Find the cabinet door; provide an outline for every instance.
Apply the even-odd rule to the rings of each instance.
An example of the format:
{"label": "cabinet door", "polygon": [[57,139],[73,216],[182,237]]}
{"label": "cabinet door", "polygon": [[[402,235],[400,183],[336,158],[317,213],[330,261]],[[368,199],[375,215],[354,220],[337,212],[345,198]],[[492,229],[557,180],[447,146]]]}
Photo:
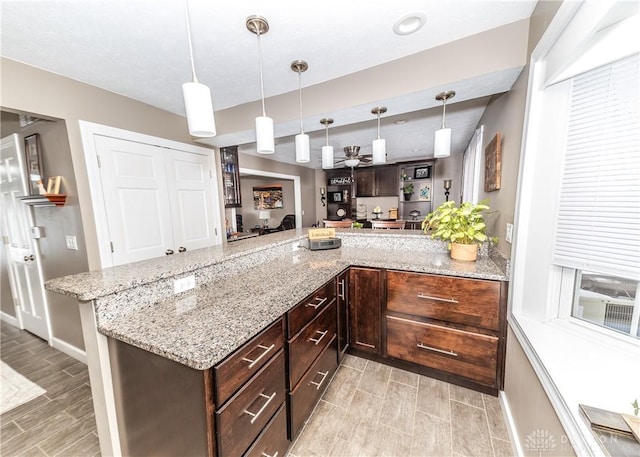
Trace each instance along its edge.
{"label": "cabinet door", "polygon": [[385,166],[381,167],[375,168],[376,192],[376,196],[390,196],[394,197],[398,195],[399,186],[398,181],[397,166]]}
{"label": "cabinet door", "polygon": [[348,270],[340,274],[337,279],[337,295],[338,317],[338,341],[339,359],[341,360],[345,352],[349,345],[349,324],[348,309],[349,301],[348,297],[349,285],[349,275]]}
{"label": "cabinet door", "polygon": [[355,171],[356,191],[356,197],[369,197],[376,196],[376,187],[375,172],[373,168],[367,168],[363,169],[358,169]]}
{"label": "cabinet door", "polygon": [[364,268],[350,268],[349,287],[350,346],[363,351],[379,354],[381,353],[381,303],[383,279],[383,270]]}

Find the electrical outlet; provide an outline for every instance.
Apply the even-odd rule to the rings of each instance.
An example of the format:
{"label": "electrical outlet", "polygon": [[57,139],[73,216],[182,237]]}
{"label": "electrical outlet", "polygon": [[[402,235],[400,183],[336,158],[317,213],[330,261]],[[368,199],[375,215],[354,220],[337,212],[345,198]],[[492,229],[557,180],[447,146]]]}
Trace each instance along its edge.
{"label": "electrical outlet", "polygon": [[65,238],[66,244],[66,248],[70,250],[78,250],[77,241],[76,236],[66,235]]}
{"label": "electrical outlet", "polygon": [[513,231],[513,224],[507,222],[506,229],[505,241],[509,243],[512,243]]}
{"label": "electrical outlet", "polygon": [[194,274],[180,279],[176,279],[174,282],[174,294],[178,294],[194,288],[195,286],[195,279]]}

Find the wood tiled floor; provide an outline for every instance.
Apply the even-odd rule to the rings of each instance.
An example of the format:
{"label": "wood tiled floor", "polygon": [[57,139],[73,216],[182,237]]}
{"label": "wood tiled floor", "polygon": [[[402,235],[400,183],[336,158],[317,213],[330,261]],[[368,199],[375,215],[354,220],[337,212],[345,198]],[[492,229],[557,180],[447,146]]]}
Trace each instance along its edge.
{"label": "wood tiled floor", "polygon": [[84,364],[50,347],[41,339],[2,322],[0,326],[0,358],[16,371],[45,389],[45,394],[15,408],[0,416],[0,455],[7,457],[14,456],[41,456],[88,457],[100,455],[87,368]]}
{"label": "wood tiled floor", "polygon": [[299,437],[290,450],[289,457],[328,456],[467,456],[498,457],[513,455],[500,404],[497,398],[426,377],[347,355]]}

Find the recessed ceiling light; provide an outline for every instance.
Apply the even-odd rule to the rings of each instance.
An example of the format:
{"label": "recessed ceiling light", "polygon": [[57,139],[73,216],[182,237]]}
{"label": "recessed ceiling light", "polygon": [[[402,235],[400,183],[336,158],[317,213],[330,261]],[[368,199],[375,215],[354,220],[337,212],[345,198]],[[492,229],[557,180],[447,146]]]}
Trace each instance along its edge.
{"label": "recessed ceiling light", "polygon": [[400,125],[403,124],[404,124],[408,121],[405,119],[399,119],[394,121],[394,124]]}
{"label": "recessed ceiling light", "polygon": [[404,15],[400,18],[394,23],[393,27],[393,31],[398,35],[406,35],[411,34],[417,31],[422,28],[425,24],[427,19],[425,14],[421,12],[415,12]]}

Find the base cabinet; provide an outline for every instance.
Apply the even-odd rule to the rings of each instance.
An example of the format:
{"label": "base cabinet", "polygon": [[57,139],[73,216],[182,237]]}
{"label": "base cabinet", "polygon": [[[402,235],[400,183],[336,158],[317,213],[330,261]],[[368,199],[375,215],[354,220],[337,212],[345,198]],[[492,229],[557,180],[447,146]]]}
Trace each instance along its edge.
{"label": "base cabinet", "polygon": [[289,447],[291,443],[288,438],[287,429],[287,412],[284,403],[280,408],[248,451],[244,456],[251,457],[263,457],[286,456]]}
{"label": "base cabinet", "polygon": [[381,354],[381,316],[384,270],[371,268],[351,267],[349,275],[349,332],[350,346],[355,349],[374,354]]}
{"label": "base cabinet", "polygon": [[349,269],[337,276],[337,308],[338,320],[337,324],[338,344],[338,352],[339,360],[340,362],[349,346]]}

